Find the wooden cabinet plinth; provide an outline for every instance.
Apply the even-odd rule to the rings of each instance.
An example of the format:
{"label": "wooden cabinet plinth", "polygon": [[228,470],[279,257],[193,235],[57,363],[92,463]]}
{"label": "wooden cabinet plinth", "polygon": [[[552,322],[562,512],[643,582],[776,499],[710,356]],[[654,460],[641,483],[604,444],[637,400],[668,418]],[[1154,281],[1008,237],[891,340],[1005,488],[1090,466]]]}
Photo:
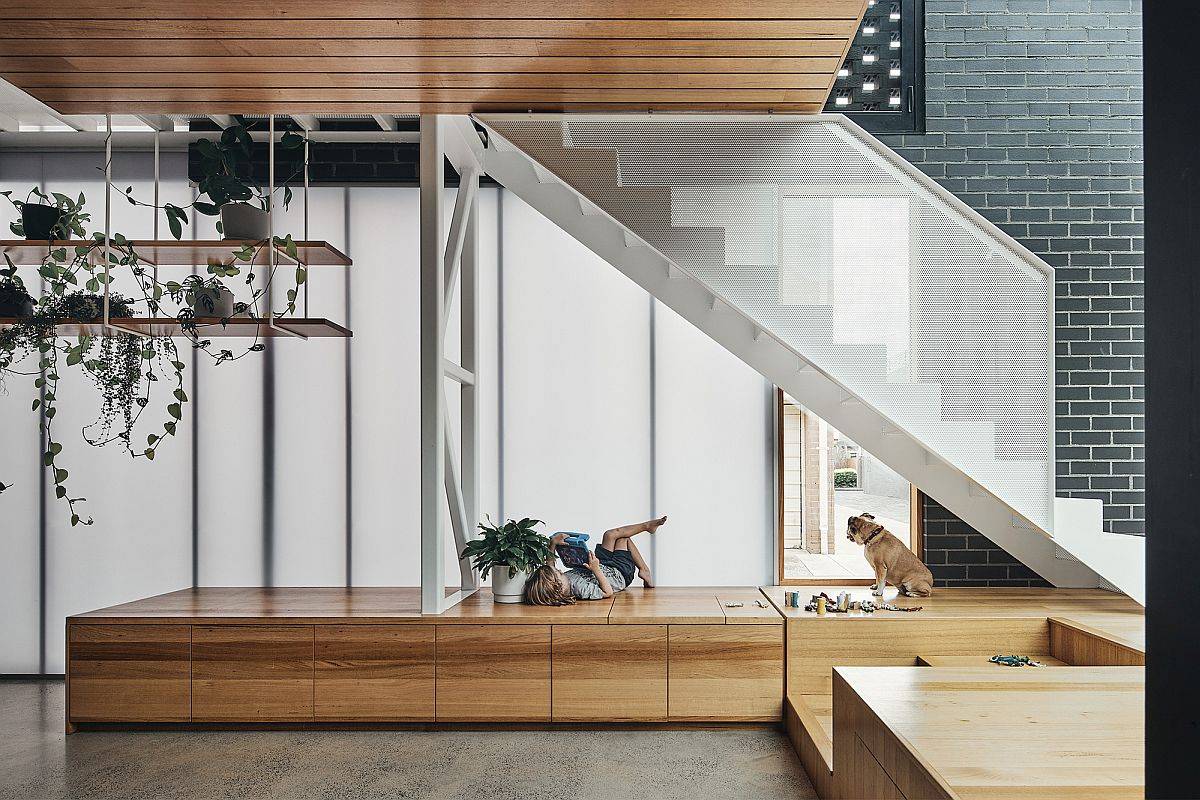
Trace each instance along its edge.
{"label": "wooden cabinet plinth", "polygon": [[89,625],[68,625],[69,721],[162,722],[187,721],[190,717],[190,684],[189,669],[191,628],[185,625]]}
{"label": "wooden cabinet plinth", "polygon": [[196,721],[288,721],[313,719],[314,657],[314,629],[312,625],[278,626],[255,625],[251,626],[226,625],[222,626],[194,626],[192,630],[192,719]]}
{"label": "wooden cabinet plinth", "polygon": [[783,625],[671,625],[669,633],[669,719],[683,721],[772,721],[781,719],[783,686]]}
{"label": "wooden cabinet plinth", "polygon": [[667,625],[610,624],[599,626],[554,626],[552,651],[553,693],[553,720],[558,721],[665,721],[667,716]]}
{"label": "wooden cabinet plinth", "polygon": [[437,658],[436,705],[437,719],[443,721],[548,721],[551,717],[551,628],[547,625],[505,625],[486,624],[482,625],[437,625]]}
{"label": "wooden cabinet plinth", "polygon": [[318,625],[316,629],[316,653],[314,704],[316,720],[357,721],[428,721],[434,719],[436,635],[434,625]]}

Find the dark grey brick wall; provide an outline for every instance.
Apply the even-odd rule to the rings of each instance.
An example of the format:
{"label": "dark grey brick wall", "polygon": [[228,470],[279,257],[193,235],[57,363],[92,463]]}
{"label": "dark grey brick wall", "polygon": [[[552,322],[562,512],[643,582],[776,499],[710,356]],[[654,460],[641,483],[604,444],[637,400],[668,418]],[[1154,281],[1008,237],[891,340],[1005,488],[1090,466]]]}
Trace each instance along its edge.
{"label": "dark grey brick wall", "polygon": [[[1108,531],[1144,535],[1143,380],[1141,74],[1141,0],[926,0],[926,134],[880,136],[887,144],[1052,265],[1057,275],[1057,368],[1058,490],[1062,494],[1103,500]],[[1001,581],[995,548],[969,536],[966,548],[935,547],[946,526],[955,527],[936,503],[926,531],[930,559],[947,559],[939,575],[946,581]]]}
{"label": "dark grey brick wall", "polygon": [[980,586],[1035,587],[1051,585],[1034,572],[930,498],[924,498],[924,559],[934,576],[935,584],[939,586]]}

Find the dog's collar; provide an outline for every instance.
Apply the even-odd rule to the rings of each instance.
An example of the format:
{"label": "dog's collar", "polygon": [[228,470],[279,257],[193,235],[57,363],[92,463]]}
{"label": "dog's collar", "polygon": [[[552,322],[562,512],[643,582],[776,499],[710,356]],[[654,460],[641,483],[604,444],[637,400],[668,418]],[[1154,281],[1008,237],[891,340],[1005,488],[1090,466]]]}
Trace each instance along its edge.
{"label": "dog's collar", "polygon": [[875,539],[884,533],[886,529],[880,527],[870,536],[864,540],[863,544],[864,546],[868,545]]}

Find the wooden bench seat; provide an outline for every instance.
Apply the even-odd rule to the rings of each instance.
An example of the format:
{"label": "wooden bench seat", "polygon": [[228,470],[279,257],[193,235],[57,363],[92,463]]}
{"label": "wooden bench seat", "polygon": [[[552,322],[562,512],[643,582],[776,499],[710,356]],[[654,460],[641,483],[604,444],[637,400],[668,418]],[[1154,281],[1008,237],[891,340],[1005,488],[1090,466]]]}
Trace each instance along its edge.
{"label": "wooden bench seat", "polygon": [[78,722],[398,722],[427,721],[698,722],[779,721],[783,714],[784,620],[757,587],[633,588],[607,599],[557,607],[499,604],[483,589],[440,615],[421,614],[417,588],[191,588],[68,618],[68,730]]}

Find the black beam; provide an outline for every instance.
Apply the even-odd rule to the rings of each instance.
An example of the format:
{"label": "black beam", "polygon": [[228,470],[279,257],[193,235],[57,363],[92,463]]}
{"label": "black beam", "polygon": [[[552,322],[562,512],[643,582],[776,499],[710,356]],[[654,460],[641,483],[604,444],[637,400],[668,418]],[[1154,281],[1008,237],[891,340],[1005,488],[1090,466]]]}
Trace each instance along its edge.
{"label": "black beam", "polygon": [[1200,12],[1195,4],[1178,0],[1149,0],[1143,8],[1145,113],[1144,120],[1146,229],[1145,250],[1147,437],[1146,458],[1147,568],[1146,796],[1150,798],[1193,798],[1200,795],[1200,782],[1190,756],[1200,747],[1200,683],[1196,677],[1200,654],[1200,625],[1193,593],[1197,587],[1196,569],[1200,559],[1200,533],[1194,521],[1200,474],[1200,261],[1200,144],[1193,114],[1200,103],[1200,89],[1193,77]]}

